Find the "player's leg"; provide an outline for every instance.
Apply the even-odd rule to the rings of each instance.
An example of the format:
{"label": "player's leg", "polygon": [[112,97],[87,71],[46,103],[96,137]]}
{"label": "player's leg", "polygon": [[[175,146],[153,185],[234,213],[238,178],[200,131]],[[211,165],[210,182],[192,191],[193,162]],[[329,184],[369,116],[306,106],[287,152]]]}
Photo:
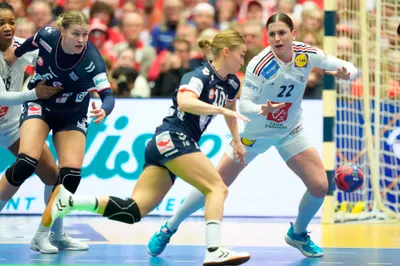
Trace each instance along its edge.
{"label": "player's leg", "polygon": [[206,244],[207,248],[205,258],[203,265],[239,265],[249,260],[250,256],[248,253],[237,253],[221,247],[220,238],[220,230],[223,213],[224,203],[228,190],[221,178],[216,169],[205,155],[201,152],[193,152],[195,153],[185,154],[165,163],[165,166],[172,172],[196,188],[205,195],[205,208],[206,230]]}
{"label": "player's leg", "polygon": [[[175,234],[180,224],[189,216],[204,206],[206,196],[197,189],[193,188],[185,199],[182,205],[178,209],[176,213],[162,225],[158,231],[150,238],[147,248],[149,254],[153,256],[158,256],[163,252],[169,242],[171,237]],[[233,159],[233,147],[229,144],[228,144],[222,157],[217,166],[217,170],[226,186],[230,186],[234,181],[244,167]],[[251,162],[258,154],[256,147],[253,147],[254,141],[250,145],[245,145],[245,147],[247,152],[246,159],[247,164]]]}
{"label": "player's leg", "polygon": [[[68,124],[61,125],[63,129],[59,128],[53,129],[53,141],[57,152],[59,163],[59,168],[58,177],[55,186],[62,184],[66,189],[72,193],[75,193],[81,180],[81,169],[84,158],[86,141],[85,130],[77,129],[75,128],[77,124],[76,121],[70,128]],[[74,251],[80,251],[89,249],[88,245],[72,238],[71,238],[63,228],[63,219],[57,219],[52,227],[52,232],[50,236],[50,241],[52,244],[60,249]]]}
{"label": "player's leg", "polygon": [[307,227],[314,216],[322,205],[325,196],[328,190],[328,183],[326,174],[322,162],[316,149],[310,144],[302,131],[297,133],[291,140],[279,147],[277,147],[282,157],[286,162],[289,167],[295,174],[301,178],[307,188],[307,190],[303,196],[299,205],[299,212],[295,224],[291,226],[285,238],[287,243],[299,249],[306,257],[320,257],[324,254],[322,249],[313,243],[310,238],[307,231]]}
{"label": "player's leg", "polygon": [[[19,186],[15,186],[11,185],[5,176],[6,175],[3,175],[0,181],[0,213],[4,207],[5,207],[7,203],[19,189]],[[7,138],[2,139],[1,144],[0,146],[6,148],[17,158],[19,146],[19,127],[17,124],[14,129],[9,131],[11,132]]]}

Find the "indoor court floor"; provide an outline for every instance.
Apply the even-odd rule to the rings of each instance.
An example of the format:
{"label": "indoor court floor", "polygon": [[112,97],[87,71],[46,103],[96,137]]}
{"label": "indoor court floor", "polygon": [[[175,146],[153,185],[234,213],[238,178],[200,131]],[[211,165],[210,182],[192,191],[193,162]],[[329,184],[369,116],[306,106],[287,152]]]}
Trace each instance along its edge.
{"label": "indoor court floor", "polygon": [[[202,265],[204,253],[205,234],[203,217],[194,217],[186,220],[171,241],[170,245],[166,249],[159,257],[151,257],[146,250],[146,245],[148,240],[164,221],[166,217],[145,217],[140,224],[128,225],[111,221],[101,217],[87,216],[70,216],[65,219],[64,224],[70,235],[88,243],[90,247],[88,251],[81,252],[61,251],[55,255],[43,255],[29,249],[30,238],[34,235],[41,216],[21,216],[1,215],[0,220],[0,265],[87,265],[176,266],[186,266]],[[284,241],[283,237],[289,227],[290,219],[242,218],[225,218],[222,228],[222,241],[224,245],[238,251],[246,251],[251,253],[251,260],[244,265],[251,266],[284,265],[297,266],[310,265],[347,265],[351,266],[372,265],[400,265],[400,223],[365,222],[328,225],[321,225],[317,219],[309,227],[313,241],[324,248],[325,256],[320,259],[312,259],[306,258],[297,250],[288,246]]]}

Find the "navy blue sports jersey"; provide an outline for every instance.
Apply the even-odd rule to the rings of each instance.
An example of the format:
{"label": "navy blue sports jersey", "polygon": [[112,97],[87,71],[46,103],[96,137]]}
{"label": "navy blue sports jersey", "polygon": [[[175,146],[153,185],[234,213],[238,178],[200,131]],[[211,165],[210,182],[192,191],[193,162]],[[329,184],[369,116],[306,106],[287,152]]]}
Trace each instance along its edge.
{"label": "navy blue sports jersey", "polygon": [[218,106],[225,106],[227,101],[234,101],[240,86],[240,82],[236,75],[229,74],[226,79],[221,78],[209,62],[204,62],[203,65],[190,72],[186,73],[182,78],[179,88],[175,92],[173,96],[173,104],[170,109],[170,115],[163,120],[163,124],[157,128],[157,131],[161,130],[180,131],[183,126],[188,135],[197,142],[215,115],[197,115],[185,112],[179,109],[177,102],[177,95],[178,91],[188,90],[196,94],[200,100],[206,103]]}
{"label": "navy blue sports jersey", "polygon": [[82,53],[78,55],[68,55],[63,52],[61,46],[61,34],[59,30],[51,27],[45,27],[37,32],[32,41],[32,48],[39,48],[39,53],[36,65],[36,70],[28,85],[28,89],[33,89],[40,80],[46,80],[46,85],[64,87],[61,92],[46,100],[37,100],[36,102],[52,111],[61,115],[65,113],[69,115],[81,115],[87,113],[90,97],[89,91],[101,91],[110,88],[110,84],[107,76],[104,62],[100,54],[92,44],[88,42]]}

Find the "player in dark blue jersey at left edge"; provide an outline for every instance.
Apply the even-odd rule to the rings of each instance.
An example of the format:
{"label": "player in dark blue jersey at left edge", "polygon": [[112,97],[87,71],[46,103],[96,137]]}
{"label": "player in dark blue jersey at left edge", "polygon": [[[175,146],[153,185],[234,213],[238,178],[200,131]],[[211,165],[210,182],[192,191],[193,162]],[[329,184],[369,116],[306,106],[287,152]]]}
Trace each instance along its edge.
{"label": "player in dark blue jersey at left edge", "polygon": [[[9,50],[5,53],[4,58],[8,64],[12,64],[17,58],[28,52],[39,49],[35,72],[28,85],[28,89],[33,89],[39,81],[44,80],[46,85],[63,87],[62,91],[50,98],[26,102],[23,106],[23,110],[20,120],[20,143],[17,160],[5,171],[10,180],[16,180],[14,185],[19,186],[34,173],[49,131],[53,130],[53,140],[59,160],[59,176],[56,185],[61,184],[72,193],[76,191],[81,179],[81,169],[84,157],[88,123],[87,116],[90,99],[90,91],[97,91],[102,101],[102,105],[99,109],[92,103],[91,117],[95,118],[94,123],[100,123],[113,110],[115,101],[107,76],[104,62],[100,54],[92,44],[88,42],[89,28],[89,20],[81,11],[72,11],[60,15],[57,21],[57,29],[50,27],[41,28],[33,37],[28,39],[18,48]],[[60,235],[52,237],[51,244],[59,249],[76,250],[74,243],[63,241],[67,236],[64,231]],[[40,238],[36,237],[31,241],[36,250],[45,253],[54,248]],[[38,230],[48,231],[47,227],[41,226]]]}

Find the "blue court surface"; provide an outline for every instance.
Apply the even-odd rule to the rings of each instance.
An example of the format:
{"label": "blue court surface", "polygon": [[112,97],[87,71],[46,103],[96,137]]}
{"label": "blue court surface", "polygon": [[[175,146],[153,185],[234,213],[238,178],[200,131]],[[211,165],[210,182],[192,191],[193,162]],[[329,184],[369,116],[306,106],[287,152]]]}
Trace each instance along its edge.
{"label": "blue court surface", "polygon": [[[109,245],[97,244],[91,245],[89,251],[81,252],[71,252],[63,251],[56,255],[46,255],[34,252],[29,249],[28,245],[16,244],[12,244],[6,245],[4,244],[0,246],[0,264],[5,265],[93,265],[129,265],[136,266],[147,265],[152,266],[201,265],[204,254],[204,246],[171,246],[159,257],[152,257],[148,255],[144,245]],[[252,256],[251,260],[244,265],[252,266],[271,265],[296,265],[300,266],[309,265],[347,265],[351,266],[368,265],[400,265],[400,250],[392,249],[374,250],[376,249],[354,249],[326,248],[324,258],[320,259],[311,259],[303,257],[303,255],[291,248],[232,247],[238,251],[249,251]]]}
{"label": "blue court surface", "polygon": [[[170,244],[159,257],[151,257],[146,250],[146,245],[149,238],[164,221],[165,217],[145,218],[141,223],[133,225],[122,224],[99,217],[67,217],[65,227],[72,237],[88,243],[90,247],[88,251],[61,251],[57,254],[46,255],[30,250],[29,245],[31,239],[35,232],[40,220],[39,216],[7,216],[0,216],[0,265],[87,265],[176,266],[187,266],[202,265],[205,250],[204,227],[204,222],[202,218],[190,218],[182,224],[178,232],[172,239]],[[400,224],[349,224],[321,225],[318,219],[309,225],[313,231],[311,235],[313,240],[324,248],[325,254],[323,258],[314,259],[306,258],[297,250],[288,246],[282,238],[288,227],[288,220],[248,218],[228,218],[223,221],[222,235],[223,243],[237,251],[248,251],[251,255],[251,260],[243,265],[252,266],[285,265],[346,265],[350,266],[393,265],[400,265]]]}

